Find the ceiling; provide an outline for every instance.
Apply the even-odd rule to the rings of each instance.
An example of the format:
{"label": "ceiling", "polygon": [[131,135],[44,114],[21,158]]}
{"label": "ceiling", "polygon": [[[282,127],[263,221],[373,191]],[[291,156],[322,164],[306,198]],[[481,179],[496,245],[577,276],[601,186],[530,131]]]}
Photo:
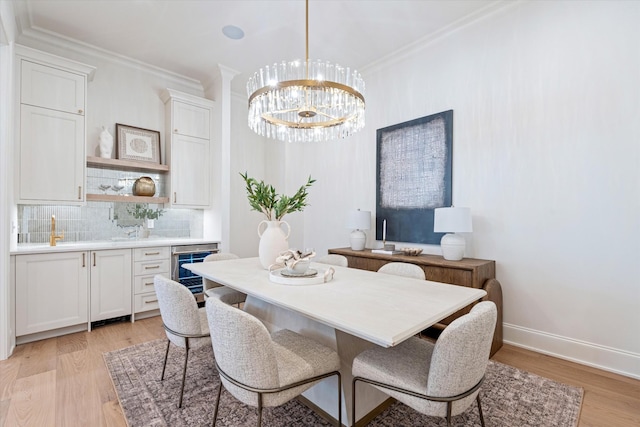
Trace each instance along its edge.
{"label": "ceiling", "polygon": [[[300,0],[14,0],[19,29],[52,34],[75,40],[207,83],[218,73],[216,65],[221,64],[241,73],[233,79],[233,90],[244,93],[247,78],[261,67],[284,60],[305,59],[305,2]],[[309,0],[309,57],[333,62],[360,70],[398,51],[447,31],[494,9],[502,1],[486,0]],[[244,31],[244,39],[232,40],[221,34],[224,25],[235,25]]]}

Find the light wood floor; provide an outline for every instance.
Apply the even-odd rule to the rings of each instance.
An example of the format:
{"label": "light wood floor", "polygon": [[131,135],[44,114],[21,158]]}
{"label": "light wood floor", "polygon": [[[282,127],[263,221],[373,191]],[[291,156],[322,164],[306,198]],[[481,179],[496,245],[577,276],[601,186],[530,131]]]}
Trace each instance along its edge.
{"label": "light wood floor", "polygon": [[[100,327],[92,331],[73,334],[18,346],[13,356],[5,361],[0,361],[0,426],[57,426],[61,427],[108,426],[127,426],[102,357],[101,353],[164,337],[160,317],[155,317],[130,323],[120,323]],[[640,381],[602,371],[506,345],[492,359],[559,381],[581,387],[585,390],[579,426],[634,427],[640,426]]]}

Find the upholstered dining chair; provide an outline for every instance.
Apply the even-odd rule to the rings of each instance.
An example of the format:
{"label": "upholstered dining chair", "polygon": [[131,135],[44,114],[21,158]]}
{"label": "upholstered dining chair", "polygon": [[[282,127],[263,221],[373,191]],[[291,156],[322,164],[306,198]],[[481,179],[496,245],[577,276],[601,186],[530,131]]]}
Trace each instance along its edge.
{"label": "upholstered dining chair", "polygon": [[[203,292],[205,300],[216,292],[218,297],[222,294],[229,294],[229,296],[233,296],[236,300],[232,304],[240,304],[246,300],[246,295],[237,291],[228,288],[224,286],[203,277]],[[231,253],[213,253],[204,258],[203,262],[207,262],[240,259],[238,255]]]}
{"label": "upholstered dining chair", "polygon": [[190,290],[183,285],[157,274],[154,278],[154,286],[158,301],[162,321],[167,337],[167,345],[164,358],[161,381],[164,379],[170,343],[185,349],[185,357],[182,375],[182,381],[179,398],[178,407],[182,407],[184,389],[189,351],[211,343],[205,308],[199,309],[196,300]]}
{"label": "upholstered dining chair", "polygon": [[421,413],[432,416],[446,417],[448,426],[451,426],[451,417],[463,412],[476,400],[482,426],[484,426],[479,390],[483,382],[488,362],[497,314],[497,310],[494,302],[486,301],[475,305],[469,313],[451,322],[434,343],[413,336],[395,347],[370,349],[361,353],[354,359],[352,367],[353,379],[353,425],[355,425],[356,403],[356,382],[364,382],[370,384],[392,397]]}
{"label": "upholstered dining chair", "polygon": [[344,267],[348,267],[348,260],[345,256],[337,254],[328,254],[315,259],[314,261],[325,264],[340,266]]}
{"label": "upholstered dining chair", "polygon": [[384,265],[378,269],[378,272],[382,273],[395,275],[408,277],[425,280],[426,277],[424,271],[418,265],[402,262],[391,262]]}
{"label": "upholstered dining chair", "polygon": [[214,409],[213,426],[216,424],[222,386],[236,398],[247,405],[257,407],[258,413],[257,426],[261,427],[263,406],[271,407],[282,405],[324,379],[333,376],[337,376],[338,427],[342,425],[340,358],[335,351],[311,339],[285,329],[270,334],[262,322],[252,315],[225,303],[224,298],[208,298],[205,304],[208,318],[216,367],[220,375],[220,383]]}

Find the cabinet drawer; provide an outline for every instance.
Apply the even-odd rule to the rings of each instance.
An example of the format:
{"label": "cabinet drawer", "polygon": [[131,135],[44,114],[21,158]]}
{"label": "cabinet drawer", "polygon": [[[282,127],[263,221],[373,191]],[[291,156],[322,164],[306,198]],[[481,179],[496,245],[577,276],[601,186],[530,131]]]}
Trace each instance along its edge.
{"label": "cabinet drawer", "polygon": [[462,286],[471,287],[473,286],[472,277],[472,271],[460,269],[426,266],[422,268],[424,269],[427,280],[452,284]]}
{"label": "cabinet drawer", "polygon": [[[154,292],[154,275],[145,275],[141,276],[134,276],[134,294],[141,294],[145,293]],[[164,274],[168,276],[168,273],[164,273]],[[157,274],[163,274],[162,272]]]}
{"label": "cabinet drawer", "polygon": [[168,259],[160,260],[140,261],[134,263],[134,276],[143,275],[148,275],[163,274],[168,276],[166,277],[170,277],[170,262]]}
{"label": "cabinet drawer", "polygon": [[142,261],[157,260],[161,260],[168,259],[170,255],[170,247],[153,247],[149,248],[142,248],[134,249],[134,262]]}
{"label": "cabinet drawer", "polygon": [[150,293],[146,294],[134,295],[134,309],[135,313],[147,311],[157,309],[159,308],[158,301],[157,297],[155,293]]}

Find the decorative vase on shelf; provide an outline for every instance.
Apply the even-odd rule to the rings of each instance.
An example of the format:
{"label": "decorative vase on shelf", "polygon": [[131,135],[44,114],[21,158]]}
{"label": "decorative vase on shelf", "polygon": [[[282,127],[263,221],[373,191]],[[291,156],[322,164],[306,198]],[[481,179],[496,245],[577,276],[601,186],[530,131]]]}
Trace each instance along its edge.
{"label": "decorative vase on shelf", "polygon": [[[260,236],[259,251],[259,258],[262,266],[266,269],[275,262],[280,253],[288,249],[288,239],[290,232],[290,225],[285,221],[272,221],[262,220],[258,226],[258,235]],[[286,233],[282,228],[283,223],[287,229]],[[263,224],[267,224],[265,228],[261,230]]]}
{"label": "decorative vase on shelf", "polygon": [[114,144],[113,137],[103,125],[99,138],[99,142],[100,158],[111,158]]}
{"label": "decorative vase on shelf", "polygon": [[156,190],[155,183],[152,178],[145,176],[139,178],[134,182],[133,186],[132,191],[135,196],[145,196],[150,197],[154,196]]}

